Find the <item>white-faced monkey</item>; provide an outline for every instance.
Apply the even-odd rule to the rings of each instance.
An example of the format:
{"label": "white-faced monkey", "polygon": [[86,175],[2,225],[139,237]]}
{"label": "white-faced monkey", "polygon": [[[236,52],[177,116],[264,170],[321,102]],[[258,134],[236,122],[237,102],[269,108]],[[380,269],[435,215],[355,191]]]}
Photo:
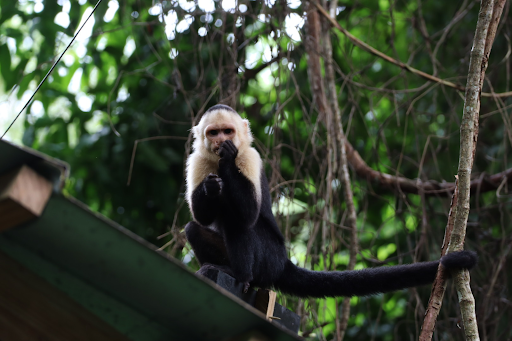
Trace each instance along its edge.
{"label": "white-faced monkey", "polygon": [[[245,292],[252,285],[264,288],[274,288],[286,293],[303,297],[361,296],[398,290],[430,283],[434,280],[439,261],[423,262],[413,264],[382,267],[353,271],[311,271],[296,266],[288,259],[283,236],[280,231],[273,215],[269,190],[260,155],[251,145],[253,140],[248,121],[241,118],[236,111],[225,105],[215,105],[207,111],[193,130],[194,137],[193,152],[187,160],[187,200],[194,219],[185,228],[187,237],[200,263],[229,273],[244,285]],[[451,252],[439,260],[445,268],[472,268],[478,259],[473,251]]]}

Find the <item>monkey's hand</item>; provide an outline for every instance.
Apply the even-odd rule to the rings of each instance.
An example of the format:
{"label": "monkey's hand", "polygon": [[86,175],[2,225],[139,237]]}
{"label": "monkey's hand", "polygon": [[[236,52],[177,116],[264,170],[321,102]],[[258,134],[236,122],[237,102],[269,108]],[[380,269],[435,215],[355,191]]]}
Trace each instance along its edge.
{"label": "monkey's hand", "polygon": [[204,190],[206,195],[209,196],[215,197],[220,195],[222,190],[223,184],[222,180],[218,175],[210,173],[205,179],[203,183]]}
{"label": "monkey's hand", "polygon": [[219,149],[218,155],[221,157],[220,161],[220,165],[224,164],[228,162],[234,162],[235,158],[237,157],[238,151],[237,147],[234,144],[231,140],[225,140],[221,145]]}

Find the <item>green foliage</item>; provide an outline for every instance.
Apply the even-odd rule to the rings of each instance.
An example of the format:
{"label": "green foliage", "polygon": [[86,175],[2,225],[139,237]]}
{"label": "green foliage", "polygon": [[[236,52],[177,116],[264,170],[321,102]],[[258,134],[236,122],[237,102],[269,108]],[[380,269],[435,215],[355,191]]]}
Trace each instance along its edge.
{"label": "green foliage", "polygon": [[[328,166],[330,160],[326,130],[314,102],[308,78],[308,58],[304,43],[308,31],[299,23],[296,31],[286,25],[290,17],[303,17],[305,3],[240,1],[236,13],[224,10],[222,1],[171,1],[153,2],[104,0],[94,15],[94,25],[86,27],[29,106],[23,120],[14,125],[23,134],[7,136],[70,164],[72,173],[63,191],[159,246],[169,243],[168,252],[185,260],[191,268],[198,267],[179,233],[191,216],[184,201],[184,161],[190,150],[190,128],[204,109],[221,101],[232,105],[250,121],[257,148],[263,156],[279,223],[286,237],[292,259],[302,266],[319,270],[345,270],[348,264],[347,237],[342,187],[336,170],[332,197],[326,196]],[[413,179],[453,182],[457,170],[459,147],[459,126],[463,103],[460,93],[451,88],[432,84],[354,46],[342,33],[332,30],[338,97],[347,138],[372,169]],[[360,0],[340,2],[336,20],[358,38],[390,56],[423,71],[464,85],[478,8],[475,3]],[[2,128],[6,128],[70,40],[95,3],[85,0],[33,1],[3,2],[0,11],[0,93],[3,105]],[[397,193],[379,187],[377,183],[352,175],[358,226],[357,268],[438,258],[450,203],[448,198]],[[486,192],[474,197],[467,244],[480,252],[481,266],[472,274],[477,294],[491,292],[490,298],[477,298],[477,307],[495,306],[500,315],[478,314],[489,335],[510,335],[510,306],[506,298],[508,273],[496,273],[497,254],[507,257],[506,247],[510,242],[511,201],[505,181],[499,192]],[[430,288],[419,288],[419,301],[413,291],[353,299],[346,340],[398,340],[415,338]],[[496,101],[483,98],[482,117],[474,173],[496,173],[510,168],[510,98],[498,103],[505,111],[498,113]],[[312,339],[335,340],[342,299],[307,300],[302,305],[296,298],[280,297],[287,306],[308,317],[301,329]],[[495,92],[509,91],[510,76],[504,71],[509,58],[510,17],[506,21],[493,47],[487,76]],[[457,308],[448,303],[439,325],[439,339],[463,340],[463,333],[456,327]],[[462,11],[466,14],[450,26],[456,13]],[[452,291],[446,295],[447,302],[457,302]],[[495,288],[485,283],[495,275]]]}

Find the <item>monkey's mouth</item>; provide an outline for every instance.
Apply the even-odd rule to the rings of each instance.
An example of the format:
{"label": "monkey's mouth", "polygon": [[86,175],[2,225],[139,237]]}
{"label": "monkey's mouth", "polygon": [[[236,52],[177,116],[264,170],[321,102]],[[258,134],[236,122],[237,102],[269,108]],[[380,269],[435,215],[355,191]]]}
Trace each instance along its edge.
{"label": "monkey's mouth", "polygon": [[219,154],[220,147],[217,147],[213,149],[213,151],[216,155],[220,155]]}

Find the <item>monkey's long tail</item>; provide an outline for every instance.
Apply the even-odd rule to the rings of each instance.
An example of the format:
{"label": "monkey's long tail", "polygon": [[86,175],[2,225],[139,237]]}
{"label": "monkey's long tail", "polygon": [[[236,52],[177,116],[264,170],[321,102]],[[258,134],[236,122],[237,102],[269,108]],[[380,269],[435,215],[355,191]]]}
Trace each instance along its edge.
{"label": "monkey's long tail", "polygon": [[[303,297],[316,297],[363,296],[394,291],[428,284],[433,282],[439,265],[439,261],[423,262],[413,264],[382,267],[351,271],[312,271],[298,267],[288,260],[282,275],[276,283],[275,287],[285,293]],[[446,268],[465,268],[470,269],[476,265],[477,261],[476,253],[469,251],[451,252],[440,260]]]}

